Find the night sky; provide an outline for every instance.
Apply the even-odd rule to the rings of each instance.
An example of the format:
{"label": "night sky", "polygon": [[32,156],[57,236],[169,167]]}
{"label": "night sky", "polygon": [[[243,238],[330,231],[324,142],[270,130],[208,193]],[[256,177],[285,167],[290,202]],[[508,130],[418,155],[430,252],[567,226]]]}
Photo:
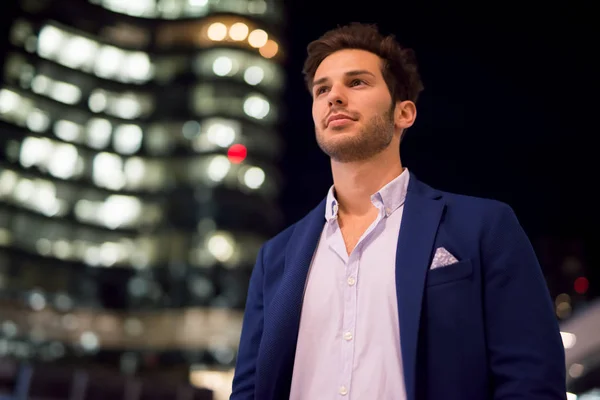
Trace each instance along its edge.
{"label": "night sky", "polygon": [[597,64],[592,37],[600,37],[591,18],[591,11],[569,5],[526,11],[503,2],[490,7],[486,4],[475,9],[452,2],[443,7],[417,6],[402,2],[396,11],[378,1],[361,2],[357,7],[344,3],[324,9],[317,5],[325,2],[294,1],[289,9],[287,70],[289,74],[289,85],[284,103],[288,114],[281,132],[288,147],[281,164],[287,181],[282,198],[287,223],[294,223],[323,198],[332,182],[328,160],[316,145],[311,115],[311,99],[304,86],[301,70],[306,54],[306,45],[330,28],[353,21],[376,23],[384,33],[393,33],[401,43],[415,50],[425,88],[417,105],[418,115],[415,126],[408,131],[401,152],[404,164],[422,180],[438,189],[501,200],[511,205],[530,236],[583,237],[598,243],[593,214],[598,214],[593,192],[596,179],[595,150],[592,145],[598,132],[595,117]]}

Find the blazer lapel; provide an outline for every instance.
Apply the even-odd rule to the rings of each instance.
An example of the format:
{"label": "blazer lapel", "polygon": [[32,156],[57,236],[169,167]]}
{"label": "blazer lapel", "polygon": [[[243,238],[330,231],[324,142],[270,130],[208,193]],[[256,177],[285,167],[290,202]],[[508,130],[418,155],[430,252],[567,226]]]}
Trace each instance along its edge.
{"label": "blazer lapel", "polygon": [[416,360],[421,311],[425,279],[433,252],[435,238],[444,208],[444,203],[439,200],[440,195],[432,189],[419,181],[411,174],[401,225],[398,241],[396,259],[396,285],[403,365],[408,400],[414,400],[416,395]]}
{"label": "blazer lapel", "polygon": [[285,265],[281,284],[272,301],[272,311],[269,318],[265,320],[265,328],[264,337],[269,337],[270,347],[275,350],[270,353],[265,362],[272,374],[270,383],[272,392],[264,398],[271,398],[276,399],[289,397],[301,312],[307,275],[322,232],[325,221],[325,199],[319,205],[297,224],[289,240],[285,253]]}

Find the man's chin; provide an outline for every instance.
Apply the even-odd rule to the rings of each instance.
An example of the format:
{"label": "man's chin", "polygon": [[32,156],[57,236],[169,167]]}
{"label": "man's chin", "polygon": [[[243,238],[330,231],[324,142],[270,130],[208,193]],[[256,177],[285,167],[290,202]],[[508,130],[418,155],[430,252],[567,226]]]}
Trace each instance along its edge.
{"label": "man's chin", "polygon": [[345,125],[329,126],[326,128],[326,132],[331,132],[335,134],[340,133],[350,133],[355,131],[354,126],[353,128],[352,124],[349,124]]}
{"label": "man's chin", "polygon": [[365,146],[356,143],[340,142],[332,141],[328,141],[325,143],[319,143],[321,150],[331,158],[336,161],[341,162],[348,162],[357,161],[364,158]]}

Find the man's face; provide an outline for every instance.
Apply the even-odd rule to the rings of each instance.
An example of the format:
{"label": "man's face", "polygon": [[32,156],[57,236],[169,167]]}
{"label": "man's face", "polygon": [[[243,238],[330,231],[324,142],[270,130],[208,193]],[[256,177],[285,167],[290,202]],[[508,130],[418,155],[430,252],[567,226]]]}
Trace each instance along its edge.
{"label": "man's face", "polygon": [[381,72],[381,60],[377,55],[363,50],[348,49],[335,52],[324,59],[316,70],[312,89],[313,99],[312,111],[318,145],[328,155],[334,160],[340,162],[349,162],[360,161],[370,158],[379,153],[389,146],[394,136],[394,113],[391,96]]}

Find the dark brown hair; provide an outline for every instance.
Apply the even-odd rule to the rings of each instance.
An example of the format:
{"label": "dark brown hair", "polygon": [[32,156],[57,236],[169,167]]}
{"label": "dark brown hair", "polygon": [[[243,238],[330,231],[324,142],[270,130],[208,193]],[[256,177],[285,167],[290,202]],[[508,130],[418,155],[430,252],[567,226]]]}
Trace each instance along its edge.
{"label": "dark brown hair", "polygon": [[368,51],[375,54],[381,58],[382,62],[381,68],[383,77],[391,94],[394,105],[398,101],[410,100],[416,103],[423,86],[418,71],[416,59],[412,49],[401,47],[393,35],[382,36],[375,25],[354,23],[328,31],[318,39],[310,43],[307,48],[308,55],[304,65],[303,72],[308,88],[312,94],[312,85],[317,68],[326,57],[337,51],[345,49],[358,49]]}

